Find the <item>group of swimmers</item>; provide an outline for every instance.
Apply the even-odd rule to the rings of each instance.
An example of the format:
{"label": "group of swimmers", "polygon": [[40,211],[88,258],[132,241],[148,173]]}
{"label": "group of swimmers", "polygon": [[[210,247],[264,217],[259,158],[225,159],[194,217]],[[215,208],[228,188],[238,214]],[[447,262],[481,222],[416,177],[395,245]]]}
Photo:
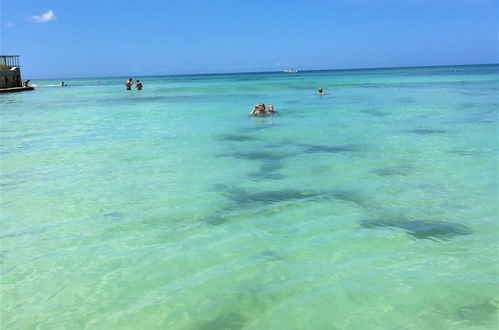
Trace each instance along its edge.
{"label": "group of swimmers", "polygon": [[[130,79],[125,82],[126,90],[131,90],[133,83],[133,82],[132,78],[128,78]],[[136,80],[135,86],[137,89],[138,90],[142,90],[143,86],[140,80]]]}
{"label": "group of swimmers", "polygon": [[275,111],[274,106],[271,104],[268,105],[267,108],[268,111],[266,111],[265,104],[261,104],[263,103],[253,106],[255,107],[250,111],[249,115],[252,116],[258,116],[273,115],[277,113],[277,111]]}
{"label": "group of swimmers", "polygon": [[[256,105],[255,105],[253,109],[250,111],[249,115],[252,116],[259,116],[272,115],[277,114],[277,111],[275,111],[274,106],[271,104],[268,105],[267,108],[268,111],[266,111],[265,104],[261,103]],[[323,89],[319,87],[318,91],[318,95],[320,96],[324,95]]]}

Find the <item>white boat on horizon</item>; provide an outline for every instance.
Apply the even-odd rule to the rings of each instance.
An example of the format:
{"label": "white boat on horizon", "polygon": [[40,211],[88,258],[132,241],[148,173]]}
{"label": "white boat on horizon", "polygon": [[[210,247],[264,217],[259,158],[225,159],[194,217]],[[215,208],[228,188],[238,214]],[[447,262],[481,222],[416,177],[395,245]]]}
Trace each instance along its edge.
{"label": "white boat on horizon", "polygon": [[299,71],[297,70],[293,69],[289,69],[287,70],[283,70],[283,72],[288,73],[295,73]]}

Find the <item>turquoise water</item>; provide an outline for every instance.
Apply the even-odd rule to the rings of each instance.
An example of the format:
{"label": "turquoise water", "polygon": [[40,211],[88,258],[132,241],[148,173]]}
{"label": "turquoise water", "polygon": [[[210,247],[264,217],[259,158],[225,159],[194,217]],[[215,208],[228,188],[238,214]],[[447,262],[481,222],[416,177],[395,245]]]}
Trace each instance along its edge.
{"label": "turquoise water", "polygon": [[[499,324],[497,125],[498,117],[499,66],[472,66],[307,72],[138,77],[145,84],[142,91],[124,91],[124,78],[64,79],[69,87],[52,87],[61,81],[34,80],[36,91],[1,95],[1,329],[484,329],[496,329]],[[281,115],[264,118],[247,118],[247,113],[258,102],[273,103]],[[315,90],[323,87],[327,95],[318,97]]]}

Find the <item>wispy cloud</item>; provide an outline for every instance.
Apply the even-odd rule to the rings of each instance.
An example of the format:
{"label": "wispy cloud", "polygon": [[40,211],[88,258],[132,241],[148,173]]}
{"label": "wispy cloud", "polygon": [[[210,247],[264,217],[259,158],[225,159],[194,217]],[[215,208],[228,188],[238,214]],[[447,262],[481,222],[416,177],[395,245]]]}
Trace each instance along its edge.
{"label": "wispy cloud", "polygon": [[31,21],[37,23],[45,23],[53,20],[57,18],[52,10],[48,10],[47,12],[40,15],[35,15],[31,16]]}
{"label": "wispy cloud", "polygon": [[5,28],[12,28],[16,25],[14,23],[10,22],[6,22],[3,24]]}

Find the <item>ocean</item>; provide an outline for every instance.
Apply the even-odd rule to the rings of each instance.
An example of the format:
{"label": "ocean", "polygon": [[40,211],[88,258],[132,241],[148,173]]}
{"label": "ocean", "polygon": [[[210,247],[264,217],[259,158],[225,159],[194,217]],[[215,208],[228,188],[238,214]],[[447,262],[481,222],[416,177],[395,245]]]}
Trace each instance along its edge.
{"label": "ocean", "polygon": [[[63,79],[68,87],[56,87],[61,80],[32,80],[35,91],[0,95],[1,116],[0,163],[1,191],[1,329],[495,329],[499,326],[498,153],[499,65],[437,67],[167,76],[132,76],[143,81],[144,90],[125,91],[124,81],[129,77]],[[255,103],[274,104],[278,114],[270,117],[247,117]],[[325,96],[317,96],[319,86],[325,90]]]}

